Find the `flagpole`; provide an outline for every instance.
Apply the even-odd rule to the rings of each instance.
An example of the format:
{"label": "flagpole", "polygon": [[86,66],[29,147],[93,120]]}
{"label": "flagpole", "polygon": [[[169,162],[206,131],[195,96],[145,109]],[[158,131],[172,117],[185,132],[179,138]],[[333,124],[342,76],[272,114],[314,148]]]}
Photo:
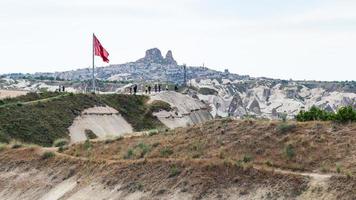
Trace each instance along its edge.
{"label": "flagpole", "polygon": [[92,39],[92,91],[95,95],[96,90],[95,85],[95,78],[94,69],[95,71],[94,66],[94,59],[95,61],[94,57],[95,59],[94,55],[96,53],[93,51],[95,51],[94,47],[95,49],[94,44],[95,46],[94,41],[94,34],[93,32]]}

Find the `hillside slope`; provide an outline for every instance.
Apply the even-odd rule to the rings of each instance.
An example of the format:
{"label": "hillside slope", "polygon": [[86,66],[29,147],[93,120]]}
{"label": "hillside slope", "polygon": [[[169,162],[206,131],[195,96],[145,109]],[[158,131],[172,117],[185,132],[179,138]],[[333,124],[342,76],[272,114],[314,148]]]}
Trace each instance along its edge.
{"label": "hillside slope", "polygon": [[202,100],[210,105],[212,109],[211,113],[214,117],[219,116],[223,117],[230,116],[241,118],[247,115],[272,119],[278,119],[282,114],[287,114],[289,118],[293,118],[298,114],[300,110],[309,110],[313,105],[329,111],[336,112],[341,106],[352,106],[356,108],[356,86],[354,82],[325,82],[301,81],[285,81],[270,79],[261,79],[249,80],[210,79],[196,79],[190,80],[190,85],[198,91],[191,94]]}
{"label": "hillside slope", "polygon": [[0,198],[5,199],[159,199],[304,199],[356,199],[356,180],[354,176],[356,172],[354,155],[356,151],[354,145],[356,130],[355,124],[340,125],[323,122],[315,122],[288,124],[289,128],[281,128],[281,122],[253,121],[215,120],[204,124],[146,135],[102,141],[93,141],[69,146],[64,152],[47,154],[56,150],[33,147],[18,148],[2,147],[0,151]]}
{"label": "hillside slope", "polygon": [[108,105],[117,109],[120,113],[133,127],[137,131],[148,129],[156,128],[163,125],[160,121],[155,118],[150,111],[150,107],[146,103],[150,97],[144,96],[139,96],[121,95],[117,94],[109,95],[71,94],[63,95],[53,98],[41,100],[35,100],[28,102],[22,102],[23,97],[18,97],[18,101],[14,100],[15,104],[8,104],[0,108],[0,138],[2,142],[8,142],[13,139],[19,140],[23,142],[48,146],[52,145],[53,141],[59,138],[69,138],[68,129],[72,124],[75,118],[81,115],[84,110],[96,106],[103,106]]}
{"label": "hillside slope", "polygon": [[[163,92],[154,96],[136,95],[112,94],[102,94],[98,95],[86,94],[58,93],[46,93],[42,94],[30,93],[25,96],[9,99],[5,99],[0,107],[0,142],[8,143],[12,140],[17,140],[27,143],[32,143],[45,146],[51,146],[56,139],[65,138],[70,139],[74,142],[86,140],[86,131],[93,132],[97,137],[102,138],[118,136],[135,131],[147,131],[153,129],[167,129],[165,117],[157,117],[157,113],[168,112],[178,116],[169,119],[171,124],[179,124],[173,127],[182,126],[187,126],[189,123],[183,123],[180,116],[184,116],[185,121],[194,124],[203,122],[212,119],[204,104],[190,97],[174,92]],[[181,104],[198,105],[198,107],[181,109]],[[166,96],[172,99],[179,98],[179,102],[170,102]]]}

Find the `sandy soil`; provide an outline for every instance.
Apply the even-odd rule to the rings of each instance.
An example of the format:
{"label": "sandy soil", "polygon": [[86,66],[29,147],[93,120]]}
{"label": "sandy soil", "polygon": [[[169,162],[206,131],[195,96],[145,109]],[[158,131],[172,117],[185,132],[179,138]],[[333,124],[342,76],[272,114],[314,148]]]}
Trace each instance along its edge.
{"label": "sandy soil", "polygon": [[23,95],[25,95],[29,92],[28,91],[12,90],[1,90],[0,88],[0,99],[2,99],[6,98],[11,97],[11,98]]}

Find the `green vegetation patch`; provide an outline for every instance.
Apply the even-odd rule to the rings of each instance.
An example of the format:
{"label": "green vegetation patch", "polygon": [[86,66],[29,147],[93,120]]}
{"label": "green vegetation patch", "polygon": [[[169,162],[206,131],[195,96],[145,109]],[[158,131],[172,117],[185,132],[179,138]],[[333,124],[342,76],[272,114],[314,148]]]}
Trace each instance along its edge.
{"label": "green vegetation patch", "polygon": [[[76,117],[80,115],[82,111],[90,107],[107,105],[114,108],[119,111],[122,116],[132,125],[135,131],[147,130],[165,127],[156,117],[152,115],[152,112],[158,110],[170,110],[169,104],[159,101],[153,102],[153,104],[146,104],[150,97],[146,96],[117,94],[103,95],[81,94],[63,93],[65,94],[54,93],[41,93],[43,94],[30,93],[30,94],[10,100],[5,100],[8,102],[0,107],[0,143],[8,143],[12,140],[17,140],[21,142],[36,144],[43,146],[51,146],[56,139],[65,138],[69,138],[68,133],[68,129],[71,125]],[[95,134],[87,133],[87,137],[91,139],[96,138]]]}
{"label": "green vegetation patch", "polygon": [[356,111],[352,106],[342,107],[335,113],[326,111],[314,106],[312,107],[311,107],[309,111],[300,111],[296,118],[299,121],[312,121],[316,120],[327,121],[334,121],[343,123],[348,122],[355,122],[356,120]]}
{"label": "green vegetation patch", "polygon": [[85,134],[88,140],[89,139],[96,139],[97,137],[97,136],[93,131],[89,129],[85,129]]}
{"label": "green vegetation patch", "polygon": [[51,146],[56,139],[61,138],[68,138],[68,128],[72,123],[75,117],[79,115],[85,109],[101,104],[94,95],[89,95],[79,94],[77,95],[69,95],[54,99],[50,101],[43,102],[39,102],[32,104],[28,104],[20,106],[14,105],[4,107],[0,107],[0,132],[2,132],[1,138],[9,140],[9,138],[18,140],[22,142],[38,144],[44,146]]}
{"label": "green vegetation patch", "polygon": [[63,93],[55,92],[47,92],[39,93],[31,92],[24,95],[23,95],[13,98],[7,98],[0,100],[0,106],[3,106],[8,104],[12,104],[34,101],[55,97],[60,95]]}
{"label": "green vegetation patch", "polygon": [[[131,124],[135,131],[149,130],[161,127],[165,127],[156,117],[152,115],[152,105],[148,105],[147,102],[150,98],[148,96],[138,95],[131,95],[115,94],[111,95],[102,95],[101,98],[104,103],[118,110],[121,115]],[[154,105],[155,109],[160,106]],[[162,102],[158,104],[163,105]]]}
{"label": "green vegetation patch", "polygon": [[200,88],[199,88],[198,92],[201,94],[206,95],[216,95],[219,93],[214,89],[204,87]]}
{"label": "green vegetation patch", "polygon": [[172,110],[172,109],[169,103],[163,101],[157,100],[153,101],[149,106],[149,111],[153,113],[154,112],[158,112],[162,110],[168,111]]}
{"label": "green vegetation patch", "polygon": [[55,153],[48,151],[47,151],[43,153],[41,157],[41,158],[45,160],[46,159],[52,158],[55,157]]}

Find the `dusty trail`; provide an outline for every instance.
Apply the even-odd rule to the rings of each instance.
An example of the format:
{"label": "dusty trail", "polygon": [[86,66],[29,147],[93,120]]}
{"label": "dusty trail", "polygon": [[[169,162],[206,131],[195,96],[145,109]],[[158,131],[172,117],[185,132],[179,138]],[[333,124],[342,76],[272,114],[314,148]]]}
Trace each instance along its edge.
{"label": "dusty trail", "polygon": [[[307,177],[311,179],[310,185],[316,186],[317,185],[324,186],[326,185],[328,180],[333,176],[337,176],[337,174],[329,173],[324,174],[311,172],[301,172],[282,169],[276,168],[265,167],[265,166],[255,164],[251,167],[257,170],[262,170],[283,174],[295,175]],[[186,159],[164,158],[152,158],[148,159],[128,160],[114,160],[106,159],[96,160],[100,162],[104,161],[108,163],[132,163],[146,161],[164,161],[162,160],[169,162],[182,162],[186,161]],[[87,157],[84,157],[74,156],[63,153],[58,152],[58,148],[54,147],[49,147],[51,148],[40,148],[36,153],[41,154],[46,151],[50,151],[54,153],[58,156],[76,160],[93,161],[95,161]],[[212,160],[210,159],[192,159],[188,161],[191,162],[198,162],[196,163],[208,162]],[[130,136],[133,137],[135,136]]]}
{"label": "dusty trail", "polygon": [[24,105],[28,105],[40,102],[45,102],[56,99],[67,96],[70,94],[68,93],[64,93],[66,94],[61,94],[57,96],[47,98],[43,99],[36,100],[32,101],[22,102],[18,102],[5,104],[0,106],[0,108],[9,106],[18,104],[19,103],[23,104]]}

